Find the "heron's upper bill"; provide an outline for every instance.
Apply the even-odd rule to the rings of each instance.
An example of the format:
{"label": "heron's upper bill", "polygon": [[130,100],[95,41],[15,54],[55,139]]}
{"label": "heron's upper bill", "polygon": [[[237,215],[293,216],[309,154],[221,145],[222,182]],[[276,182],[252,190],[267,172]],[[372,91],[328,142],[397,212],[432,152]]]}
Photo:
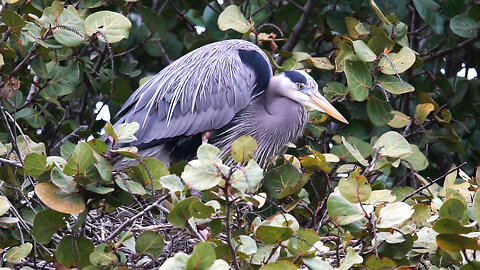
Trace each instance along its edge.
{"label": "heron's upper bill", "polygon": [[322,95],[317,92],[318,93],[313,93],[310,95],[310,100],[312,105],[314,105],[313,108],[326,113],[341,122],[348,124],[348,122],[341,113],[326,100]]}

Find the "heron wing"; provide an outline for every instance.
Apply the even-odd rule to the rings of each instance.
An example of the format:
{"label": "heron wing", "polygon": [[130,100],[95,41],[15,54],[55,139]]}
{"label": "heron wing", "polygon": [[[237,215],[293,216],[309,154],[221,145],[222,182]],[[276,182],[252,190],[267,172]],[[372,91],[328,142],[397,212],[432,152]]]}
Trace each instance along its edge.
{"label": "heron wing", "polygon": [[252,43],[241,40],[229,40],[210,44],[195,50],[176,60],[136,90],[123,106],[117,115],[119,119],[116,123],[135,122],[140,123],[140,129],[135,135],[138,139],[134,144],[148,143],[154,140],[175,137],[183,135],[187,136],[210,130],[218,129],[230,122],[236,113],[247,106],[253,97],[265,90],[272,75],[272,70],[268,58],[262,50]]}

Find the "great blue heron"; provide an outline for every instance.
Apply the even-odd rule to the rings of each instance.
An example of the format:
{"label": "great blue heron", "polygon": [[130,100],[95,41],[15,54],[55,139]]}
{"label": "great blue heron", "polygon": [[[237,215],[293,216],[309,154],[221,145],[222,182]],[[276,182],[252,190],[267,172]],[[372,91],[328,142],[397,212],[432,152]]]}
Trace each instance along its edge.
{"label": "great blue heron", "polygon": [[[209,44],[195,50],[173,62],[136,90],[119,111],[117,124],[134,121],[140,123],[140,130],[134,135],[139,139],[131,144],[137,147],[142,157],[156,157],[168,166],[171,158],[176,160],[187,158],[194,153],[204,139],[222,149],[221,157],[227,158],[233,141],[243,135],[249,135],[257,139],[258,147],[254,158],[263,168],[267,165],[270,158],[274,156],[288,143],[296,141],[303,131],[307,118],[305,105],[326,113],[343,122],[349,123],[318,91],[318,86],[314,79],[303,71],[288,71],[272,76],[272,68],[266,54],[254,44],[243,40],[227,40]],[[130,161],[124,159],[115,166],[121,168],[132,165]]]}

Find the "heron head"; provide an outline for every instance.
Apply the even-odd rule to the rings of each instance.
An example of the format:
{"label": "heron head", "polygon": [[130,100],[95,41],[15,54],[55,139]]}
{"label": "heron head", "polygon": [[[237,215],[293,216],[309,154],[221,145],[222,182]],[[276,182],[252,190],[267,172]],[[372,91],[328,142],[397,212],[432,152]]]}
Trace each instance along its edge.
{"label": "heron head", "polygon": [[348,124],[348,121],[343,117],[339,111],[332,106],[318,90],[318,85],[312,77],[304,71],[297,70],[295,71],[285,71],[274,76],[271,80],[275,84],[277,89],[281,89],[280,92],[283,96],[287,97],[305,106],[310,107],[327,114],[340,121]]}

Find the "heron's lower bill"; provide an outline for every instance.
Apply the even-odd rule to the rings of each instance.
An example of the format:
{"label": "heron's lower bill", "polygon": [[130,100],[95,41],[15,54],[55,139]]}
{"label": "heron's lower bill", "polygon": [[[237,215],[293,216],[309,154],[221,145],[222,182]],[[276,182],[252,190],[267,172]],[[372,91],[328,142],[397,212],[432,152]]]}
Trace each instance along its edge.
{"label": "heron's lower bill", "polygon": [[336,119],[344,123],[348,124],[348,122],[341,113],[326,100],[322,95],[318,94],[310,95],[310,99],[312,103],[313,104],[319,107],[316,109],[324,112]]}

